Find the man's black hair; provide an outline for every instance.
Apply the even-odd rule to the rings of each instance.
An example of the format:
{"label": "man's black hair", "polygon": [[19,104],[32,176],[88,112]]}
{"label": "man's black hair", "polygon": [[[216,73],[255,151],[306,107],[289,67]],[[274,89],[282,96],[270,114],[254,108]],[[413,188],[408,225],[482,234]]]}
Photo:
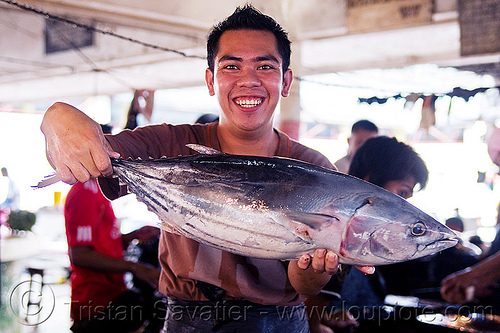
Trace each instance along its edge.
{"label": "man's black hair", "polygon": [[383,187],[390,181],[404,180],[410,176],[414,177],[421,190],[426,186],[428,178],[428,170],[422,158],[414,151],[412,147],[396,139],[385,136],[380,136],[374,138],[368,139],[356,152],[352,159],[349,171],[349,174],[362,179],[368,178],[371,183]]}
{"label": "man's black hair", "polygon": [[278,52],[281,54],[283,74],[287,70],[290,64],[291,44],[287,34],[279,24],[272,18],[260,12],[251,5],[248,4],[244,6],[236,8],[233,14],[228,17],[223,21],[213,27],[209,35],[207,42],[207,60],[209,69],[214,73],[215,57],[218,51],[218,45],[220,38],[225,31],[232,30],[240,30],[245,29],[254,30],[269,31],[273,33],[277,40]]}
{"label": "man's black hair", "polygon": [[377,132],[378,134],[378,127],[372,122],[368,120],[364,119],[358,121],[353,124],[351,129],[351,133],[353,133],[359,130],[364,130],[370,132]]}

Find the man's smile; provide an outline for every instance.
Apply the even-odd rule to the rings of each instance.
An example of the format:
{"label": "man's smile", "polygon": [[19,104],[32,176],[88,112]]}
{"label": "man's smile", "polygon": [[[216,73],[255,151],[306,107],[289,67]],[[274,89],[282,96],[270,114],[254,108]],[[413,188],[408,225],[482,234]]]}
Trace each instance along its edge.
{"label": "man's smile", "polygon": [[263,102],[263,98],[247,97],[243,97],[241,98],[237,98],[234,100],[236,104],[237,104],[241,107],[246,108],[250,108],[255,107],[259,105]]}

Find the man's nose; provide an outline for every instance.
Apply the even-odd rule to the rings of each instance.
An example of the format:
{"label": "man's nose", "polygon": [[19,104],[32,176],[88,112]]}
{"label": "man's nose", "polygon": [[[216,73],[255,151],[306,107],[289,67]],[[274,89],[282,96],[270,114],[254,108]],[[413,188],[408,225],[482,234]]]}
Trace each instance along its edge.
{"label": "man's nose", "polygon": [[238,80],[238,84],[239,86],[248,87],[259,86],[261,83],[261,81],[256,70],[254,69],[246,68],[241,71],[240,76]]}

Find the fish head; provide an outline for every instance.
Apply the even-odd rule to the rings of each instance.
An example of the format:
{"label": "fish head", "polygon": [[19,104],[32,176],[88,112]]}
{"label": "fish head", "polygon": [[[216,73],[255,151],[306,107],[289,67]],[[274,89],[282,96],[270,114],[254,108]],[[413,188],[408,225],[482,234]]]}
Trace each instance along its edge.
{"label": "fish head", "polygon": [[405,200],[390,193],[384,193],[384,195],[367,197],[363,203],[358,207],[344,228],[339,252],[342,262],[358,265],[385,265],[419,258],[433,254],[456,245],[458,241],[457,237],[453,231],[427,214],[423,212]]}

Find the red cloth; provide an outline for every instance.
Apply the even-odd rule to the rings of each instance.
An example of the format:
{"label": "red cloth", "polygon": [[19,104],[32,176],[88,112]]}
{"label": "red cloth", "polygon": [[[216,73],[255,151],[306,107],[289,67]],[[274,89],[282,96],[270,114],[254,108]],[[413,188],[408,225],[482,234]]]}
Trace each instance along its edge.
{"label": "red cloth", "polygon": [[[95,179],[83,184],[79,183],[75,184],[68,193],[65,203],[64,212],[68,247],[81,246],[87,246],[104,255],[115,258],[123,258],[123,247],[119,225],[112,208],[110,201],[103,196]],[[72,297],[71,312],[72,318],[76,321],[88,318],[97,312],[105,311],[110,301],[126,290],[122,273],[104,273],[75,266],[71,262],[73,272],[71,281],[72,289]]]}

